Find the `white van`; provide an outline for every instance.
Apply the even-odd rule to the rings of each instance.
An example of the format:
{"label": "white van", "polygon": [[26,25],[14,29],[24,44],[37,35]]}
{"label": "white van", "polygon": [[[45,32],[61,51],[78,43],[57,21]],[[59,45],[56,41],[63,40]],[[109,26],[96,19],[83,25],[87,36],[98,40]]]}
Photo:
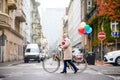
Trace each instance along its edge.
{"label": "white van", "polygon": [[25,50],[24,58],[24,62],[27,63],[31,60],[37,61],[40,62],[40,53],[38,44],[28,44]]}

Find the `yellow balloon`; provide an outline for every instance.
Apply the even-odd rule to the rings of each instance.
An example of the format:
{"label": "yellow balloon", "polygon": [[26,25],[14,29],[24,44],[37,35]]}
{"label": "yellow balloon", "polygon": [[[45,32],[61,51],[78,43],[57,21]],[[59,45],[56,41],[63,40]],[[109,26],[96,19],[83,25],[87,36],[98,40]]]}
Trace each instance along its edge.
{"label": "yellow balloon", "polygon": [[85,22],[81,22],[80,27],[83,28],[85,28],[83,27],[87,24]]}

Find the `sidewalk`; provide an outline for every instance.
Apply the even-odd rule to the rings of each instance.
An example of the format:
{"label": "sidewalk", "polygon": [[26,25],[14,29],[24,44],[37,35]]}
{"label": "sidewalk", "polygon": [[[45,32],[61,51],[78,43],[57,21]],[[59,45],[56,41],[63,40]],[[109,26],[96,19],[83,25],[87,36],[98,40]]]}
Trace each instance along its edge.
{"label": "sidewalk", "polygon": [[23,60],[21,60],[19,61],[7,62],[1,63],[0,61],[0,67],[11,66],[9,65],[14,65],[18,64],[23,63]]}
{"label": "sidewalk", "polygon": [[108,64],[103,61],[97,61],[99,60],[95,61],[95,65],[98,66],[112,66],[112,64]]}
{"label": "sidewalk", "polygon": [[114,66],[111,64],[107,64],[103,61],[95,61],[95,65],[89,65],[88,67],[93,70],[100,72],[103,74],[108,76],[114,78],[114,80],[120,80],[120,67],[118,66]]}

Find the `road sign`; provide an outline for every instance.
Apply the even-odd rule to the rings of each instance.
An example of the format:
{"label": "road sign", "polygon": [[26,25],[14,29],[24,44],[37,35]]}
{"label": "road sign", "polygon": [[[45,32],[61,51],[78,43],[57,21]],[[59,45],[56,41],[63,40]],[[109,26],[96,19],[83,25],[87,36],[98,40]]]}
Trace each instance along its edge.
{"label": "road sign", "polygon": [[104,40],[106,38],[106,34],[103,32],[99,32],[98,35],[98,39],[100,40]]}
{"label": "road sign", "polygon": [[116,38],[118,38],[120,36],[119,32],[112,32],[112,36]]}

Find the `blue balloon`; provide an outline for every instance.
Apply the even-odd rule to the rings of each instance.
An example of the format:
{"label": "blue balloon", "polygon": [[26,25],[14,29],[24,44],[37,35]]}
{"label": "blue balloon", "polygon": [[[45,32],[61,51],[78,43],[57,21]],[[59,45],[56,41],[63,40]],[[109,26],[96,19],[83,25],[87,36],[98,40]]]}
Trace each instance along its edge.
{"label": "blue balloon", "polygon": [[89,31],[90,27],[89,25],[85,25],[85,27],[84,28],[86,32]]}
{"label": "blue balloon", "polygon": [[91,28],[87,31],[85,32],[88,34],[90,34],[92,32],[92,28],[90,27]]}

